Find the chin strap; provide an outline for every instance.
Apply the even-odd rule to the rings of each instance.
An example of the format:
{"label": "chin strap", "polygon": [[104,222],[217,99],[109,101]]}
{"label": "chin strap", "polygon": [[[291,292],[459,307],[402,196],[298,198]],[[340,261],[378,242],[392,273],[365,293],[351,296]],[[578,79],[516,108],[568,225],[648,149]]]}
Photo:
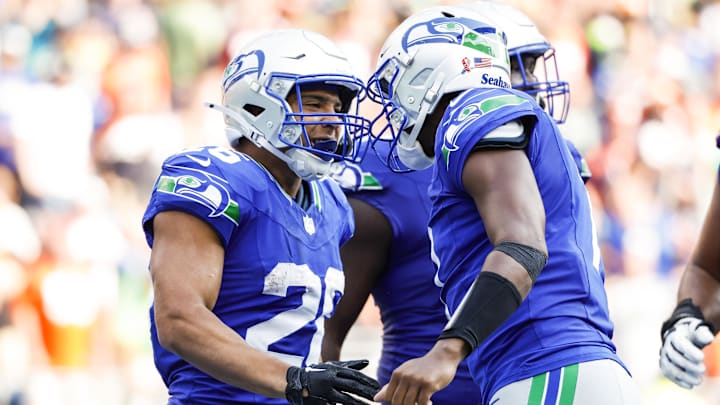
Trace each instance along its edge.
{"label": "chin strap", "polygon": [[284,153],[275,149],[281,156],[275,155],[286,162],[291,169],[301,178],[307,181],[319,179],[330,174],[332,164],[332,160],[327,161],[305,150],[295,148],[291,148]]}
{"label": "chin strap", "polygon": [[402,163],[410,169],[415,170],[423,170],[431,166],[435,162],[431,157],[426,156],[419,141],[415,140],[413,146],[407,147],[398,141],[396,148],[398,157]]}
{"label": "chin strap", "polygon": [[422,170],[431,166],[434,162],[433,158],[427,156],[424,151],[421,144],[417,139],[426,118],[430,112],[431,102],[423,102],[420,109],[417,120],[413,123],[413,127],[408,135],[405,138],[401,130],[396,146],[398,157],[402,163],[410,169],[415,170]]}

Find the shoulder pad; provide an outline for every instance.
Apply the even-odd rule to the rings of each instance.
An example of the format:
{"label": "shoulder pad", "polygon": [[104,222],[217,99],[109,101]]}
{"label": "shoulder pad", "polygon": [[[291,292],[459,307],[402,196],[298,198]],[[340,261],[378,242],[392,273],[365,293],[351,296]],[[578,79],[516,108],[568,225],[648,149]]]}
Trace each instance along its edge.
{"label": "shoulder pad", "polygon": [[500,148],[521,149],[525,147],[529,139],[529,132],[521,120],[513,120],[502,125],[494,129],[488,133],[480,140],[476,143],[473,149],[495,149]]}

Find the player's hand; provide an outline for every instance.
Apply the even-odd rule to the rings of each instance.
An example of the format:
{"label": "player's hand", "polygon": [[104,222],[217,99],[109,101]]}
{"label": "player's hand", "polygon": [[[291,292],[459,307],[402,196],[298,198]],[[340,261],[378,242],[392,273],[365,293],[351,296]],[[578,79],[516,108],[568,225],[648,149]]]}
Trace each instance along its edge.
{"label": "player's hand", "polygon": [[359,371],[370,363],[366,360],[354,360],[350,361],[333,361],[316,364],[303,368],[292,366],[288,369],[286,376],[288,384],[285,393],[289,402],[296,405],[309,404],[321,404],[325,402],[335,404],[363,405],[366,403],[349,395],[353,394],[371,400],[378,390],[380,386],[376,380]]}
{"label": "player's hand", "polygon": [[704,354],[702,349],[714,340],[713,334],[705,321],[695,317],[685,317],[679,319],[663,333],[659,364],[662,372],[666,377],[680,386],[689,389],[700,384],[705,373]]}
{"label": "player's hand", "polygon": [[404,363],[393,372],[390,380],[373,399],[379,402],[387,402],[393,405],[429,405],[431,395],[448,385],[454,377],[458,365],[462,358],[448,356],[441,351],[435,350],[437,346],[422,357],[410,360]]}

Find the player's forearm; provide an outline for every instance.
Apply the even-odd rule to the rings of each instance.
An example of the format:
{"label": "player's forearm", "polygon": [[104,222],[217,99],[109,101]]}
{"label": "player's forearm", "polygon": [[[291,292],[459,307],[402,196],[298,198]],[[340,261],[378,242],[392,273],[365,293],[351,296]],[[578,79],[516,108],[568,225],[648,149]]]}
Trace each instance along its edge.
{"label": "player's forearm", "polygon": [[711,323],[716,327],[720,327],[720,282],[707,270],[692,263],[689,263],[684,273],[678,289],[678,301],[688,298],[691,298],[694,304],[699,306],[706,320]]}
{"label": "player's forearm", "polygon": [[432,349],[432,351],[436,357],[444,359],[449,362],[454,363],[456,368],[460,363],[470,352],[470,347],[464,339],[456,338],[449,338],[447,339],[441,339],[436,342]]}
{"label": "player's forearm", "polygon": [[283,398],[286,385],[286,372],[289,365],[251,347],[231,329],[225,325],[211,312],[205,308],[194,311],[175,311],[164,315],[156,313],[156,321],[160,343],[166,348],[209,375],[228,384],[269,397]]}
{"label": "player's forearm", "polygon": [[[369,295],[369,291],[366,293],[352,290],[345,294],[337,305],[332,317],[325,321],[325,331],[320,358],[324,361],[340,360],[342,346],[352,325],[355,323]],[[349,285],[346,279],[346,286]]]}
{"label": "player's forearm", "polygon": [[325,321],[325,334],[323,340],[321,352],[321,357],[322,361],[335,361],[340,360],[341,349],[349,329],[349,327],[347,328],[337,326],[332,323],[332,319],[330,319]]}

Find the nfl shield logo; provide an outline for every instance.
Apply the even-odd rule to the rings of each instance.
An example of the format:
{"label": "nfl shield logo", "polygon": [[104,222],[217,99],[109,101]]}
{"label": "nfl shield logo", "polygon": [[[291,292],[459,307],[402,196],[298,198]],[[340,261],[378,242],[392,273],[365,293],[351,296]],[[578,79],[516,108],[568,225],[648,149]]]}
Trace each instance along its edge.
{"label": "nfl shield logo", "polygon": [[316,231],[315,225],[313,220],[312,218],[308,216],[304,216],[303,220],[304,222],[304,227],[306,231],[309,235],[313,235]]}

